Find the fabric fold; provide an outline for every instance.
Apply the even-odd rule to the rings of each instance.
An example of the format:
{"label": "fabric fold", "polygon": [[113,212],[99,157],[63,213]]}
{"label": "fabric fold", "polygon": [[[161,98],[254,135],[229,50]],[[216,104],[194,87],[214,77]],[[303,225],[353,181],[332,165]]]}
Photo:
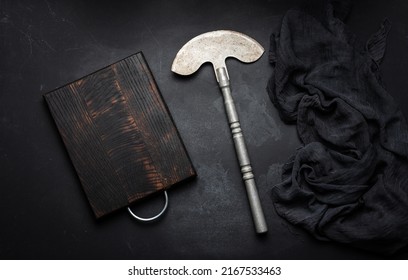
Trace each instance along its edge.
{"label": "fabric fold", "polygon": [[279,112],[281,118],[289,124],[296,124],[299,137],[303,145],[284,167],[281,183],[272,187],[272,198],[278,214],[292,223],[303,227],[318,239],[335,241],[372,251],[388,254],[393,253],[408,244],[408,133],[407,124],[401,112],[380,81],[379,65],[385,53],[387,37],[391,23],[386,19],[378,30],[368,41],[364,50],[355,43],[355,37],[348,29],[342,20],[346,17],[350,8],[349,3],[334,1],[327,4],[323,20],[302,10],[290,10],[285,15],[279,32],[272,34],[269,58],[274,70],[267,89],[271,100]]}

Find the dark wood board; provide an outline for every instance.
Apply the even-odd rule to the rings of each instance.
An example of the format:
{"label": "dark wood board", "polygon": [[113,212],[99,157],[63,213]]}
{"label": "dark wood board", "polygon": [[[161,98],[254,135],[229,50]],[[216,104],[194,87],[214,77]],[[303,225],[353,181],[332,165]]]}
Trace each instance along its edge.
{"label": "dark wood board", "polygon": [[196,174],[171,116],[142,53],[138,53],[85,77],[44,95],[83,187],[95,215],[98,218],[128,205],[151,194],[165,189]]}

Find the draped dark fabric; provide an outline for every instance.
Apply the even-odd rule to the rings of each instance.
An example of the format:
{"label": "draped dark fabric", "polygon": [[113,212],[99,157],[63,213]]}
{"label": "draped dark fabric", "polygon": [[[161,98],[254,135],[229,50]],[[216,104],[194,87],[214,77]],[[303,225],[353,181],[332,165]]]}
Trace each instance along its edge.
{"label": "draped dark fabric", "polygon": [[385,19],[378,31],[369,40],[364,48],[359,45],[343,21],[349,10],[348,1],[332,1],[326,5],[323,16],[317,17],[301,9],[288,11],[282,21],[280,32],[272,34],[269,58],[274,70],[268,85],[270,98],[285,122],[296,124],[299,137],[303,144],[283,168],[282,183],[272,187],[272,198],[278,214],[293,224],[301,226],[320,240],[331,240],[381,253],[390,254],[407,245],[408,241],[408,133],[407,124],[401,112],[382,84],[380,78],[379,65],[385,53],[387,34],[391,24]]}

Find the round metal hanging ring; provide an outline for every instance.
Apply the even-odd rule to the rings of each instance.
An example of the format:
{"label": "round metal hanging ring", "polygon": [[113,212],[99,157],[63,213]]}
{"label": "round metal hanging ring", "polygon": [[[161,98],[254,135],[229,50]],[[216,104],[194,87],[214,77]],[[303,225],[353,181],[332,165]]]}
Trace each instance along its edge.
{"label": "round metal hanging ring", "polygon": [[140,217],[133,213],[129,206],[127,208],[128,212],[132,215],[132,217],[139,221],[144,222],[150,222],[155,220],[162,216],[166,210],[168,206],[168,196],[166,191],[164,191],[165,201],[165,203],[163,209],[156,215],[152,217],[148,218],[146,218]]}

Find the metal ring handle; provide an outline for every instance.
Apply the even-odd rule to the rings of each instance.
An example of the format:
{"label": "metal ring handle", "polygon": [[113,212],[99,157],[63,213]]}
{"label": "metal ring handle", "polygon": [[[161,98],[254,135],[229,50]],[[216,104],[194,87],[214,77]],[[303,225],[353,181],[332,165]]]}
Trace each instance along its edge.
{"label": "metal ring handle", "polygon": [[131,211],[130,207],[127,207],[128,212],[137,220],[143,222],[150,222],[155,220],[162,216],[163,214],[166,210],[168,206],[168,196],[166,191],[164,191],[165,199],[165,203],[163,209],[156,215],[152,217],[148,218],[146,218],[140,217],[135,214]]}

